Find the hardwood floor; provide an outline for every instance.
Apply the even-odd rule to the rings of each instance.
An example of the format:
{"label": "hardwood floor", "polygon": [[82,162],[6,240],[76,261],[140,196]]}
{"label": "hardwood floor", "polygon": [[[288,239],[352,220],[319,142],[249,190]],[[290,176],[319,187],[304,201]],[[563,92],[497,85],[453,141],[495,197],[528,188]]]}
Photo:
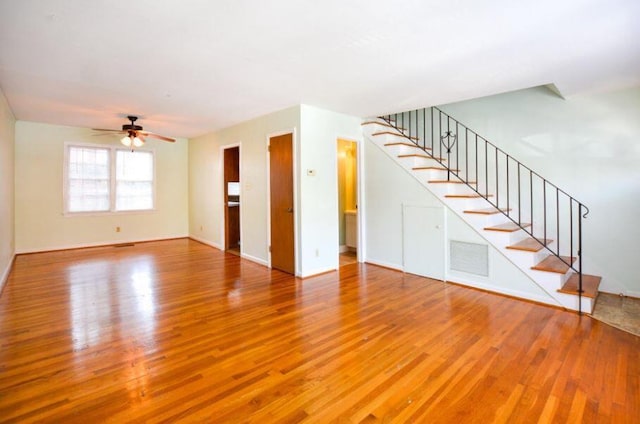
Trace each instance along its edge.
{"label": "hardwood floor", "polygon": [[372,266],[355,264],[342,267],[340,271],[302,280],[263,267],[190,240],[183,239],[117,248],[100,248],[19,256],[0,299],[0,421],[5,422],[261,422],[480,422],[636,422],[640,416],[640,339],[584,316]]}

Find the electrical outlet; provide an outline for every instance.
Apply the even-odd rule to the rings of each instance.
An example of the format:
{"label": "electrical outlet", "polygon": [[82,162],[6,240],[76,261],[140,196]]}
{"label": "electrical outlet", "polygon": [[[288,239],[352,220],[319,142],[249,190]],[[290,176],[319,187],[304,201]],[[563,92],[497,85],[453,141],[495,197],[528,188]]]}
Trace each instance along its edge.
{"label": "electrical outlet", "polygon": [[200,225],[200,231],[203,231],[203,227],[204,229],[203,225]]}
{"label": "electrical outlet", "polygon": [[120,232],[121,230],[121,229],[118,225],[115,230],[116,232]]}
{"label": "electrical outlet", "polygon": [[319,249],[316,248],[315,252],[315,256],[318,257],[319,257]]}

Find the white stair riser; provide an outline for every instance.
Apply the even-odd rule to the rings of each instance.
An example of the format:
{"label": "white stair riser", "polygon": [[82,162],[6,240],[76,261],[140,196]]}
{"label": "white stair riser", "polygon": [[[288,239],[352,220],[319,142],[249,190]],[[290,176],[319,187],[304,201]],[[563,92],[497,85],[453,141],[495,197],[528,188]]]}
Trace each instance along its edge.
{"label": "white stair riser", "polygon": [[417,146],[397,145],[389,145],[385,147],[391,155],[395,156],[413,154],[425,154],[425,151]]}
{"label": "white stair riser", "polygon": [[[413,169],[411,170],[418,179],[425,182],[432,180],[442,180],[447,178],[447,172],[442,170],[434,169]],[[436,166],[441,166],[439,165],[433,165]]]}
{"label": "white stair riser", "polygon": [[442,165],[435,160],[427,157],[406,157],[400,158],[396,156],[393,157],[400,162],[402,166],[409,170],[413,172],[414,167],[440,166]]}
{"label": "white stair riser", "polygon": [[490,206],[485,198],[441,198],[445,203],[453,209],[460,212],[462,214],[464,210],[473,209],[478,209],[485,208]]}
{"label": "white stair riser", "polygon": [[489,215],[483,214],[479,214],[465,213],[465,219],[475,226],[482,227],[492,226],[506,222],[508,218],[501,213],[497,213]]}
{"label": "white stair riser", "polygon": [[539,284],[545,284],[550,286],[555,290],[559,290],[569,277],[570,273],[563,274],[552,272],[543,271],[535,270],[530,270],[529,274],[532,275]]}
{"label": "white stair riser", "polygon": [[451,194],[470,195],[474,193],[469,187],[463,184],[432,183],[429,183],[427,180],[428,189],[440,197],[443,197],[444,195]]}
{"label": "white stair riser", "polygon": [[[385,146],[387,144],[403,143],[412,144],[420,151],[424,152],[424,150],[414,142],[416,140],[412,140],[399,134],[391,134],[388,132],[393,131],[388,128],[384,129],[386,130],[380,131],[378,135],[373,136],[375,143],[383,146],[386,148],[397,146]],[[406,146],[408,149],[414,146]]]}
{"label": "white stair riser", "polygon": [[518,243],[520,241],[521,241],[529,236],[522,230],[509,232],[501,231],[494,231],[484,230],[483,235],[493,244],[500,249],[505,249],[506,251],[506,246]]}
{"label": "white stair riser", "polygon": [[379,124],[367,124],[367,125],[363,127],[365,133],[370,136],[375,133],[386,131],[394,131],[394,129],[388,126],[389,125],[383,122],[385,121],[378,120]]}
{"label": "white stair riser", "polygon": [[549,255],[549,252],[543,249],[538,252],[532,252],[512,249],[508,249],[510,258],[520,266],[530,268],[541,262],[543,260]]}

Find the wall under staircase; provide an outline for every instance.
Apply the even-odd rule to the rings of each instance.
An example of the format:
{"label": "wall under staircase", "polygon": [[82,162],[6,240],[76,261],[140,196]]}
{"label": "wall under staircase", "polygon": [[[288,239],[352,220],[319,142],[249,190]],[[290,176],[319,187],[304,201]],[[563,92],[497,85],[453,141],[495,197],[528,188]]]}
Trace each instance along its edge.
{"label": "wall under staircase", "polygon": [[[565,264],[553,257],[544,247],[493,207],[474,190],[447,174],[446,169],[422,150],[381,120],[369,120],[362,125],[366,141],[366,177],[368,261],[402,269],[402,249],[397,240],[403,232],[390,229],[402,219],[398,203],[421,203],[427,205],[440,204],[446,206],[447,214],[446,234],[447,248],[446,280],[452,281],[519,297],[575,310],[581,309],[587,312],[592,311],[599,278],[583,278],[583,286],[596,285],[596,291],[582,296],[582,305],[578,305],[578,296],[570,289],[577,275]],[[474,275],[452,270],[449,262],[451,240],[490,245],[489,276]],[[389,187],[392,199],[380,199],[382,187]],[[407,192],[408,198],[399,198],[400,192]],[[442,152],[436,151],[433,156],[440,157]],[[387,169],[377,171],[376,167]]]}

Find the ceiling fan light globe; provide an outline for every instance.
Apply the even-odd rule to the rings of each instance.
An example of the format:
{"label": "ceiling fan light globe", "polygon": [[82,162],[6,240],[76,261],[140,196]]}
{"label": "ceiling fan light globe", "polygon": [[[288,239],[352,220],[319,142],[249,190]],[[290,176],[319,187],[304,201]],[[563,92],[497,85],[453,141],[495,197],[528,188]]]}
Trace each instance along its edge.
{"label": "ceiling fan light globe", "polygon": [[136,137],[134,138],[133,139],[133,145],[136,147],[141,147],[144,143],[145,142],[141,139],[137,137]]}
{"label": "ceiling fan light globe", "polygon": [[132,142],[131,138],[129,136],[125,136],[120,140],[123,145],[129,147],[131,146]]}

